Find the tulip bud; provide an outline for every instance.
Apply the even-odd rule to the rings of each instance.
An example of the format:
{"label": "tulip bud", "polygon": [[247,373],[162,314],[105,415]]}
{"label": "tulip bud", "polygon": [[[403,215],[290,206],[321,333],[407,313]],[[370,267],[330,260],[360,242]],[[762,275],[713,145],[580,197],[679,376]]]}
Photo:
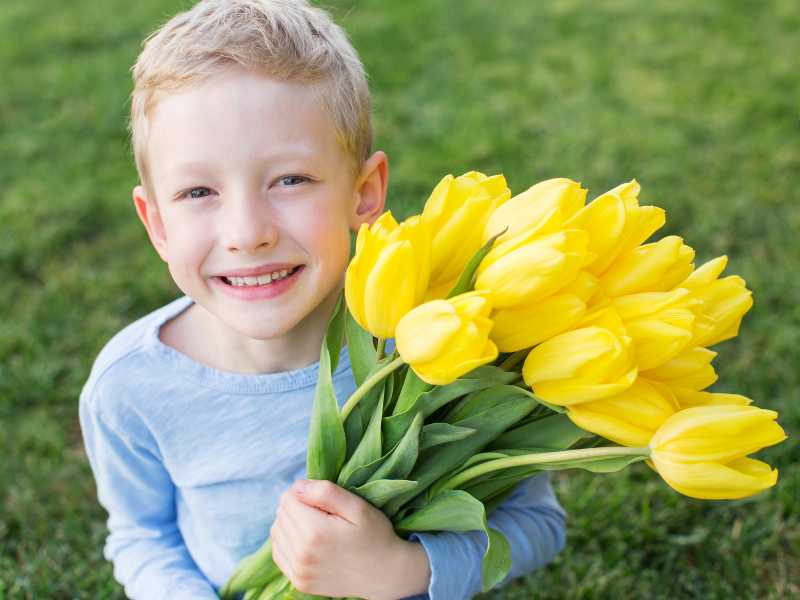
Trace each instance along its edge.
{"label": "tulip bud", "polygon": [[671,290],[691,273],[693,266],[694,250],[683,243],[682,238],[675,236],[667,236],[657,242],[640,246],[624,255],[619,256],[600,278],[602,288],[608,295],[613,297],[640,292]]}
{"label": "tulip bud", "polygon": [[552,294],[572,281],[586,260],[588,237],[585,231],[570,229],[539,237],[523,233],[500,244],[494,246],[481,262],[476,272],[475,289],[491,292],[495,308],[505,308],[542,299]]}
{"label": "tulip bud", "polygon": [[525,382],[536,394],[546,401],[557,405],[568,406],[609,397],[620,393],[632,385],[636,377],[637,371],[633,360],[631,339],[626,336],[621,336],[601,327],[592,326],[562,333],[536,346],[527,356],[522,371]]}
{"label": "tulip bud", "polygon": [[565,223],[565,227],[574,227],[587,230],[590,236],[589,252],[595,256],[586,267],[592,274],[601,275],[617,257],[628,253],[641,244],[665,223],[665,210],[654,206],[639,206],[638,197],[640,186],[635,179],[611,190],[596,198]]}
{"label": "tulip bud", "polygon": [[623,321],[626,333],[633,339],[636,363],[641,371],[654,368],[672,359],[691,343],[695,315],[691,307],[698,303],[690,298],[690,291],[679,288],[669,292],[645,292],[617,297],[611,303]]}
{"label": "tulip bud", "polygon": [[775,421],[778,413],[751,406],[731,405],[711,405],[684,409],[674,414],[663,423],[650,441],[651,459],[658,472],[671,487],[688,496],[706,499],[730,499],[748,496],[774,485],[777,479],[777,472],[760,461],[744,458],[749,454],[787,439],[786,434]]}
{"label": "tulip bud", "polygon": [[[445,176],[434,189],[426,202],[421,218],[428,228],[431,238],[430,286],[436,290],[437,297],[443,297],[451,290],[469,260],[482,245],[481,234],[489,216],[496,208],[508,200],[511,194],[503,175],[488,176],[472,171],[455,178],[451,175]],[[440,296],[439,288],[446,288]]]}
{"label": "tulip bud", "polygon": [[397,325],[395,344],[401,357],[423,381],[435,385],[446,385],[466,373],[497,358],[498,352],[496,345],[488,339],[493,323],[489,318],[492,306],[487,293],[480,292],[469,292],[447,299],[439,299],[424,303],[407,313]]}
{"label": "tulip bud", "polygon": [[628,389],[617,395],[600,400],[571,405],[568,410],[568,415],[573,422],[581,428],[623,445],[633,447],[642,447],[647,446],[654,433],[666,419],[680,409],[674,395],[667,386],[655,382],[651,382],[639,377]]}
{"label": "tulip bud", "polygon": [[356,245],[356,252],[347,269],[345,280],[345,295],[348,306],[355,320],[365,329],[378,338],[394,338],[395,327],[402,316],[422,301],[428,284],[429,275],[430,251],[428,235],[418,215],[411,217],[399,225],[388,211],[380,216],[371,227],[364,223],[359,230]]}
{"label": "tulip bud", "polygon": [[563,223],[584,206],[587,190],[580,187],[579,183],[566,178],[554,178],[537,183],[524,192],[515,196],[494,210],[485,226],[482,239],[484,243],[504,229],[508,230],[499,238],[497,243],[501,243],[521,233],[527,233],[538,236],[552,233],[563,228]]}
{"label": "tulip bud", "polygon": [[691,290],[693,298],[698,301],[698,317],[695,324],[692,345],[709,346],[737,336],[743,315],[753,306],[752,292],[746,288],[746,283],[741,277],[733,276],[717,279],[727,263],[727,257],[722,256],[706,263],[697,269],[685,280],[678,285],[683,288]]}

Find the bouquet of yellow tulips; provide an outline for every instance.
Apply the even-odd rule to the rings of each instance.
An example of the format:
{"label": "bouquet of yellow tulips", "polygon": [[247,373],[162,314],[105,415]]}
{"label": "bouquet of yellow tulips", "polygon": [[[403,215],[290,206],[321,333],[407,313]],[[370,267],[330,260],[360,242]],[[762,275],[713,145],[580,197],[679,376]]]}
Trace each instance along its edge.
{"label": "bouquet of yellow tulips", "polygon": [[[470,172],[458,177],[446,176],[434,189],[422,212],[398,224],[389,212],[358,232],[355,255],[346,272],[344,296],[331,319],[322,350],[307,455],[307,478],[331,480],[383,510],[400,536],[421,531],[483,530],[489,539],[481,570],[484,592],[502,581],[510,568],[510,548],[503,534],[487,526],[487,516],[521,480],[543,470],[580,468],[599,473],[616,471],[643,460],[678,492],[698,499],[743,498],[775,485],[778,471],[748,455],[787,438],[773,411],[758,408],[742,395],[703,391],[717,379],[709,347],[737,335],[741,320],[752,304],[751,293],[739,276],[719,277],[727,264],[724,255],[695,268],[693,250],[677,235],[643,243],[666,222],[664,209],[638,204],[639,184],[633,179],[585,203],[587,190],[568,178],[550,179],[512,198],[503,176]],[[221,593],[223,599],[245,591],[245,598],[308,598],[293,589],[272,560],[269,539],[258,552],[243,560]],[[330,380],[345,336],[358,388],[340,410]],[[394,339],[394,349],[386,354],[388,339]]]}

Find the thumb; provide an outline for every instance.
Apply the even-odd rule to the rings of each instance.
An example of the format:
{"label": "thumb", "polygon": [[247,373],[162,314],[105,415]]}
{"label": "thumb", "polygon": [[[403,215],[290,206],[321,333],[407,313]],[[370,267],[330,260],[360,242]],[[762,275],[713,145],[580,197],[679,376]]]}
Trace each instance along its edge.
{"label": "thumb", "polygon": [[352,523],[356,523],[360,508],[360,503],[364,502],[361,498],[339,486],[327,480],[297,480],[293,486],[293,491],[298,500],[307,505],[312,506],[343,518]]}

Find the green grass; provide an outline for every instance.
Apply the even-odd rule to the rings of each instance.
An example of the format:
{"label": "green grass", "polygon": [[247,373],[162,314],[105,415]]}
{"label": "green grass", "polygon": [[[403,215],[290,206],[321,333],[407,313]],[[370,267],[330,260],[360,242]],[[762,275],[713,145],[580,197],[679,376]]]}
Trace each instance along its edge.
{"label": "green grass", "polygon": [[[777,487],[755,498],[736,502],[701,502],[676,495],[643,464],[605,477],[567,471],[554,477],[556,490],[569,513],[568,546],[548,568],[483,597],[503,599],[626,598],[788,598],[800,596],[800,303],[800,204],[797,198],[800,168],[797,57],[800,53],[800,16],[794,1],[535,2],[342,0],[326,3],[349,32],[370,73],[375,106],[376,146],[389,152],[391,166],[390,201],[399,217],[416,211],[443,173],[504,171],[514,192],[548,177],[566,176],[583,182],[593,196],[635,176],[643,185],[642,201],[666,208],[669,220],[662,233],[678,233],[697,250],[698,263],[724,253],[730,257],[728,272],[741,274],[754,292],[755,305],[744,321],[739,339],[719,345],[717,390],[747,394],[760,406],[778,410],[790,440],[758,455],[781,469]],[[179,294],[135,218],[129,195],[136,178],[124,128],[131,67],[145,34],[187,3],[161,0],[52,2],[11,0],[0,4],[0,194],[0,310],[0,438],[2,445],[0,500],[0,598],[123,598],[101,553],[106,515],[98,505],[77,422],[77,396],[97,352],[115,331]]]}

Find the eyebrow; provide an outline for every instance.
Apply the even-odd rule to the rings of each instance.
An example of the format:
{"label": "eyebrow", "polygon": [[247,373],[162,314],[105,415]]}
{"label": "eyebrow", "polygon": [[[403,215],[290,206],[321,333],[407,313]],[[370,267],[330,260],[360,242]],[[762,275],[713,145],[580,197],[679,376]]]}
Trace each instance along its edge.
{"label": "eyebrow", "polygon": [[[287,152],[285,153],[279,153],[272,155],[267,155],[260,158],[261,162],[266,163],[281,161],[298,160],[312,160],[315,154],[308,152]],[[179,165],[170,171],[176,175],[191,174],[199,171],[208,170],[212,165],[208,163],[200,161],[190,161]]]}

